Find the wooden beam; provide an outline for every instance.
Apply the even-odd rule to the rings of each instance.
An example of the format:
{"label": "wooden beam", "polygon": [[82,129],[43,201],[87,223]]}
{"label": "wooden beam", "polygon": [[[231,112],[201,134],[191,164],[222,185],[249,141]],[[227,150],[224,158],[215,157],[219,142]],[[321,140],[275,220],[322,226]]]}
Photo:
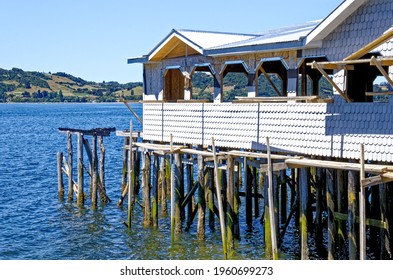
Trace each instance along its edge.
{"label": "wooden beam", "polygon": [[[367,218],[366,221],[366,225],[380,228],[387,229],[387,222],[374,219],[371,219]],[[335,220],[347,221],[348,220],[348,216],[347,214],[335,212],[334,216]],[[355,219],[358,224],[360,220],[359,217],[360,216],[355,216],[357,217]]]}
{"label": "wooden beam", "polygon": [[336,90],[347,102],[350,102],[350,100],[347,96],[341,89],[333,80],[315,60],[312,64],[312,67],[318,70],[326,79]]}
{"label": "wooden beam", "polygon": [[393,95],[393,92],[389,91],[384,91],[386,92],[366,92],[365,95],[368,96],[376,96],[389,95]]}
{"label": "wooden beam", "polygon": [[[272,169],[274,173],[275,172],[288,169],[288,167],[285,162],[281,162],[279,163],[275,163],[271,164],[273,165]],[[269,165],[267,164],[261,164],[260,167],[260,172],[265,173],[267,173],[269,170]]]}
{"label": "wooden beam", "polygon": [[393,172],[388,172],[372,177],[366,178],[361,181],[361,186],[364,188],[377,185],[386,183],[391,182],[393,181]]}
{"label": "wooden beam", "polygon": [[381,63],[381,61],[376,59],[373,55],[370,60],[370,65],[372,65],[376,66],[381,73],[389,83],[392,87],[393,86],[393,82],[389,75],[382,66]]}
{"label": "wooden beam", "polygon": [[241,103],[253,103],[258,102],[263,103],[284,102],[293,101],[297,102],[316,103],[329,103],[333,102],[333,100],[329,98],[330,99],[323,99],[318,96],[300,96],[288,97],[284,96],[274,97],[247,97],[237,96],[236,99],[232,102]]}
{"label": "wooden beam", "polygon": [[343,59],[346,61],[349,60],[357,59],[364,56],[365,55],[387,41],[391,38],[393,37],[393,28],[391,28],[387,31],[381,36],[371,42],[360,49],[354,53]]}
{"label": "wooden beam", "polygon": [[267,80],[271,85],[276,92],[279,96],[283,96],[283,95],[271,79],[266,71],[264,69],[262,65],[259,69],[263,74]]}

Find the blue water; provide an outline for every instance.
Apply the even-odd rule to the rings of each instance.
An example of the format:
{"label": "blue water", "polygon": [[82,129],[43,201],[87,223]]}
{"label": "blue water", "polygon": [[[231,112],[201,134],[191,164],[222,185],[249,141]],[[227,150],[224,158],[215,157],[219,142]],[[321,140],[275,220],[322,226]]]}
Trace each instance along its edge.
{"label": "blue water", "polygon": [[[205,243],[196,240],[196,223],[173,244],[171,243],[169,217],[159,216],[159,230],[147,229],[142,227],[141,209],[136,206],[136,215],[132,230],[127,229],[123,223],[127,218],[126,206],[118,207],[115,202],[120,198],[123,138],[112,135],[104,139],[106,150],[106,186],[108,195],[113,201],[107,205],[99,204],[96,210],[92,208],[88,198],[84,207],[78,207],[75,202],[59,199],[57,193],[56,153],[60,151],[66,153],[66,135],[58,131],[58,127],[65,127],[87,129],[101,127],[114,127],[118,130],[128,129],[131,118],[135,129],[141,129],[138,122],[123,104],[0,104],[0,259],[63,259],[182,259],[222,259],[221,240],[218,223],[216,232],[207,231]],[[243,225],[241,231],[242,238],[236,245],[236,250],[231,259],[263,259],[263,239],[262,228],[258,218],[254,222],[254,231],[247,231]],[[290,251],[296,247],[296,238],[291,238],[292,241],[286,243],[288,258],[294,258]],[[140,104],[133,104],[135,109],[140,115],[142,110]],[[243,217],[240,223],[244,224]]]}

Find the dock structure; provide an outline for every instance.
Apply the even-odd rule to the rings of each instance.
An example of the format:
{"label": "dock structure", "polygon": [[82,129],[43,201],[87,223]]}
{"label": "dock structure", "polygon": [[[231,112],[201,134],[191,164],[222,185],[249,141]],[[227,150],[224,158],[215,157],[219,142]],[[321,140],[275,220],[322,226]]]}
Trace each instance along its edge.
{"label": "dock structure", "polygon": [[[264,225],[265,254],[274,259],[279,257],[280,247],[289,224],[294,221],[299,231],[301,259],[309,259],[309,234],[314,234],[317,251],[328,259],[366,259],[370,255],[383,259],[392,258],[390,233],[393,217],[391,188],[393,171],[393,17],[393,3],[389,0],[345,0],[323,20],[255,34],[245,34],[174,29],[146,55],[129,59],[127,63],[142,63],[144,76],[143,115],[143,141],[132,141],[135,151],[149,155],[151,164],[143,165],[151,177],[142,181],[142,185],[151,183],[153,196],[151,203],[156,207],[156,192],[171,194],[173,238],[182,232],[181,224],[187,216],[187,229],[198,214],[198,238],[203,239],[205,226],[214,227],[214,218],[220,222],[224,256],[228,256],[235,247],[234,240],[239,237],[239,220],[243,215],[250,230],[259,215]],[[237,96],[228,91],[225,78],[229,75],[241,73],[245,86],[243,92]],[[201,74],[211,79],[211,86],[201,91],[193,86],[194,79]],[[273,90],[268,94],[262,90],[265,83]],[[239,203],[244,203],[244,213],[239,210]],[[377,88],[373,85],[380,80],[385,81]],[[162,177],[159,184],[155,183],[156,177]],[[324,235],[329,240],[324,246]]]}
{"label": "dock structure", "polygon": [[[68,200],[72,201],[75,194],[77,201],[77,205],[84,205],[86,196],[86,192],[84,186],[84,177],[86,172],[90,178],[90,193],[92,206],[96,208],[98,199],[98,193],[100,196],[100,200],[105,203],[111,201],[106,193],[105,180],[105,156],[104,137],[109,136],[111,132],[115,132],[115,128],[76,129],[72,128],[58,128],[59,132],[67,134],[67,157],[61,152],[57,152],[58,186],[58,194],[60,198],[64,198],[64,182],[63,175],[66,176],[68,183]],[[74,164],[73,145],[72,136],[76,134],[77,140],[77,181],[74,180]],[[84,154],[86,154],[89,162],[89,167],[86,166],[84,162]],[[86,137],[91,135],[91,145]],[[100,154],[100,158],[98,158],[98,154]]]}

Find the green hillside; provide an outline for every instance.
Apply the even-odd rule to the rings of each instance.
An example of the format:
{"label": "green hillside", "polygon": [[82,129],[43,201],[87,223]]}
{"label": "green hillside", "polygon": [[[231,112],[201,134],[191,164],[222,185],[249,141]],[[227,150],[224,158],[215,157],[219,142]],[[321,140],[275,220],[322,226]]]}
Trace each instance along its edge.
{"label": "green hillside", "polygon": [[141,82],[121,84],[117,82],[106,82],[98,83],[85,81],[84,79],[61,72],[55,73],[43,73],[32,71],[23,71],[22,69],[14,68],[7,70],[0,68],[0,102],[94,102],[113,102],[123,100],[138,100],[142,99],[143,86]]}

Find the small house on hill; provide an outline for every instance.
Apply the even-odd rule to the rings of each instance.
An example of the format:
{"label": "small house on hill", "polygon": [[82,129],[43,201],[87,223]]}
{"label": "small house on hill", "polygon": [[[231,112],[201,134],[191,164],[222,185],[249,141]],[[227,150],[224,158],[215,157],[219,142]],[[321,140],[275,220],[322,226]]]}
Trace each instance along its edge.
{"label": "small house on hill", "polygon": [[[217,146],[229,148],[263,151],[268,137],[273,152],[298,155],[329,157],[344,159],[360,159],[359,144],[365,144],[365,160],[379,162],[393,162],[393,100],[389,91],[373,92],[373,86],[376,81],[383,80],[392,87],[393,61],[393,2],[389,0],[346,0],[322,21],[309,22],[302,25],[272,30],[258,34],[245,34],[174,29],[146,55],[129,59],[127,63],[143,63],[144,102],[143,107],[143,140],[169,142],[171,133],[174,142],[195,145],[209,145],[211,137],[215,138]],[[246,79],[246,95],[237,97],[229,102],[224,102],[225,85],[224,78],[231,73],[242,73]],[[211,98],[202,101],[192,89],[193,78],[197,72],[207,73],[212,79]],[[274,95],[266,97],[260,88],[261,77],[273,88]],[[320,85],[322,80],[331,86],[333,94],[328,97]]]}

